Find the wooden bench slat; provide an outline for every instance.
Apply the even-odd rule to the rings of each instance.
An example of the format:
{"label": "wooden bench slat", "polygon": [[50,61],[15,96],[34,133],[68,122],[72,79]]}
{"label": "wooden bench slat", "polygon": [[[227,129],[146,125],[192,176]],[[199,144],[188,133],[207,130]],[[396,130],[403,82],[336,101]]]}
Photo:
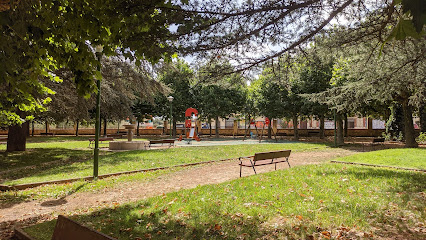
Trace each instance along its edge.
{"label": "wooden bench slat", "polygon": [[150,140],[149,142],[149,146],[150,148],[152,144],[170,144],[170,146],[174,145],[175,141],[174,139],[163,139],[161,140]]}
{"label": "wooden bench slat", "polygon": [[59,215],[56,224],[52,238],[52,240],[74,240],[78,239],[79,240],[117,240],[100,232],[93,230],[78,223],[72,220],[61,215]]}
{"label": "wooden bench slat", "polygon": [[255,173],[256,174],[255,166],[259,166],[275,164],[275,171],[276,169],[276,165],[277,163],[286,162],[288,163],[289,167],[291,167],[288,161],[289,155],[290,157],[291,150],[280,150],[282,151],[265,152],[257,153],[256,152],[254,156],[246,157],[241,157],[239,158],[240,164],[239,162],[240,168],[240,176],[241,178],[242,171],[242,167],[252,167]]}

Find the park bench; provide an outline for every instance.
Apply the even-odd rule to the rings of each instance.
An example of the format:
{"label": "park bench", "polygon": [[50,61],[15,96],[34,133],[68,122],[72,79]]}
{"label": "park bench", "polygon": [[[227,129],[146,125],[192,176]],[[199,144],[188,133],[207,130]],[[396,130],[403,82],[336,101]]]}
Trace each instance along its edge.
{"label": "park bench", "polygon": [[249,167],[253,168],[253,169],[256,175],[257,174],[255,168],[257,166],[268,165],[275,164],[275,171],[276,169],[276,164],[279,163],[283,162],[287,162],[289,167],[291,167],[288,160],[289,156],[290,156],[291,150],[283,150],[281,151],[265,152],[257,153],[256,152],[254,156],[245,157],[241,157],[239,158],[240,164],[239,162],[240,168],[240,176],[241,178],[242,171],[242,167]]}
{"label": "park bench", "polygon": [[114,134],[107,134],[107,137],[120,138],[120,139],[126,134],[122,133],[116,133]]}
{"label": "park bench", "polygon": [[308,137],[315,136],[320,136],[320,131],[308,131],[307,135],[308,133]]}
{"label": "park bench", "polygon": [[[82,225],[81,224],[66,217],[59,214],[53,233],[52,240],[74,240],[78,239],[79,240],[116,240],[116,239],[97,231],[91,229]],[[21,229],[15,228],[14,234],[16,239],[23,240],[33,240],[33,238],[27,234]]]}
{"label": "park bench", "polygon": [[3,144],[7,142],[8,138],[6,137],[0,137],[0,144]]}
{"label": "park bench", "polygon": [[363,144],[363,151],[365,151],[365,147],[370,146],[371,146],[372,150],[374,150],[374,147],[377,146],[384,146],[385,139],[383,138],[373,138],[370,142]]}
{"label": "park bench", "polygon": [[46,133],[47,132],[43,132],[39,134],[42,136],[44,135],[47,136],[55,136],[55,133],[50,132]]}
{"label": "park bench", "polygon": [[[113,141],[115,139],[111,137],[102,137],[104,138],[99,138],[99,142],[109,141]],[[91,147],[95,142],[95,138],[89,138],[89,147]]]}
{"label": "park bench", "polygon": [[161,144],[161,145],[165,144],[169,144],[169,148],[170,147],[174,146],[175,140],[173,139],[164,139],[160,140],[150,140],[149,143],[148,147],[151,148],[151,145],[156,144]]}

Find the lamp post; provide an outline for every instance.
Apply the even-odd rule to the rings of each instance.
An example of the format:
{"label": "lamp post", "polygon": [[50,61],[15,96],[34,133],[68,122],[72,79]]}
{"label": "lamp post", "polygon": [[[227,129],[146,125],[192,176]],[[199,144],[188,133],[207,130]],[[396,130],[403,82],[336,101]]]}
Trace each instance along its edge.
{"label": "lamp post", "polygon": [[336,109],[333,110],[334,114],[334,147],[337,147],[337,137],[336,122]]}
{"label": "lamp post", "polygon": [[167,99],[170,103],[170,137],[172,137],[172,102],[174,98],[173,96],[168,96]]}
{"label": "lamp post", "polygon": [[[97,79],[97,86],[96,105],[96,109],[95,130],[95,138],[94,159],[94,166],[93,175],[94,179],[97,179],[98,175],[99,150],[99,145],[100,125],[100,103],[101,83],[101,79]],[[95,48],[97,58],[99,62],[97,69],[100,73],[101,69],[101,62],[103,47],[102,45],[97,45]]]}

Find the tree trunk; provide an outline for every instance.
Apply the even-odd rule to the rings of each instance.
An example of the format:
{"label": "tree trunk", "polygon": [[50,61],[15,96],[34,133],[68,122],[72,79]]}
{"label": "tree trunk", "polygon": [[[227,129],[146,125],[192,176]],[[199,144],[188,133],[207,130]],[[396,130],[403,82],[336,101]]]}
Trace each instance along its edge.
{"label": "tree trunk", "polygon": [[104,118],[104,129],[103,130],[104,134],[102,135],[106,136],[107,134],[107,120],[108,119]]}
{"label": "tree trunk", "polygon": [[76,120],[76,124],[75,135],[77,138],[79,135],[79,120]]}
{"label": "tree trunk", "polygon": [[215,121],[215,137],[218,138],[220,137],[219,134],[220,125],[219,118],[220,117],[216,116]]}
{"label": "tree trunk", "polygon": [[406,99],[402,104],[404,119],[404,130],[405,146],[408,147],[413,148],[418,147],[418,145],[415,139],[415,133],[412,115],[412,108],[408,103],[408,99]]}
{"label": "tree trunk", "polygon": [[[21,125],[18,125],[10,126],[8,131],[7,148],[7,152],[21,151],[25,151],[26,149],[26,138],[28,134],[29,128],[29,122],[26,122]],[[21,114],[19,116],[23,117]]]}
{"label": "tree trunk", "polygon": [[208,119],[209,127],[210,137],[212,137],[212,129],[211,122],[211,118]]}
{"label": "tree trunk", "polygon": [[272,139],[272,120],[271,120],[268,126],[268,139]]}
{"label": "tree trunk", "polygon": [[343,119],[342,115],[338,114],[336,115],[336,119],[337,137],[337,145],[339,146],[344,145],[344,134],[343,123]]}
{"label": "tree trunk", "polygon": [[344,137],[348,137],[348,118],[346,112],[344,115]]}
{"label": "tree trunk", "polygon": [[137,136],[140,136],[139,130],[140,124],[139,120],[138,122],[137,120]]}
{"label": "tree trunk", "polygon": [[421,132],[426,132],[426,105],[424,105],[419,108],[420,127]]}
{"label": "tree trunk", "polygon": [[34,120],[31,121],[32,129],[31,134],[34,138],[35,129],[34,128]]}
{"label": "tree trunk", "polygon": [[298,123],[298,116],[296,113],[293,117],[293,121],[294,135],[294,140],[297,141],[299,140]]}
{"label": "tree trunk", "polygon": [[324,139],[325,137],[325,128],[324,123],[325,125],[325,119],[324,115],[320,115],[320,139]]}
{"label": "tree trunk", "polygon": [[48,129],[48,122],[46,119],[45,124],[45,131],[47,137]]}

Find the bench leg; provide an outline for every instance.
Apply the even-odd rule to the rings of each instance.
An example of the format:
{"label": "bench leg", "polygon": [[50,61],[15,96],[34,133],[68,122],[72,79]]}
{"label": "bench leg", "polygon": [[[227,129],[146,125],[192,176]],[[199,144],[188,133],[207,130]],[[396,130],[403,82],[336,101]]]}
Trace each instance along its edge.
{"label": "bench leg", "polygon": [[289,168],[291,168],[290,164],[288,160],[288,157],[287,160],[286,160],[288,164]]}
{"label": "bench leg", "polygon": [[242,175],[242,166],[240,164],[240,178]]}
{"label": "bench leg", "polygon": [[275,163],[275,171],[276,169],[277,163]]}
{"label": "bench leg", "polygon": [[257,173],[255,169],[253,162],[250,160],[252,167],[255,173],[256,175]]}

